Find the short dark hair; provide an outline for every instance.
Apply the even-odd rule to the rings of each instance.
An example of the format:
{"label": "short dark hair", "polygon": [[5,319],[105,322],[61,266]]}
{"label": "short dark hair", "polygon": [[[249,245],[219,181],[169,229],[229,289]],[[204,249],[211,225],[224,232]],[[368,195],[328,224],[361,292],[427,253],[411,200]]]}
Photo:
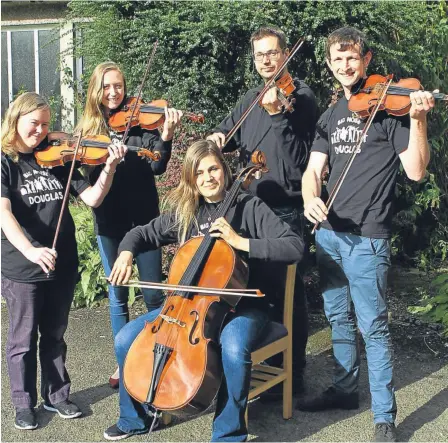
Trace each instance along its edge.
{"label": "short dark hair", "polygon": [[340,44],[342,52],[355,46],[359,46],[361,56],[365,56],[369,52],[371,52],[371,50],[366,37],[364,33],[355,28],[351,27],[342,27],[332,32],[327,39],[326,46],[326,58],[330,61],[330,48],[335,44]]}
{"label": "short dark hair", "polygon": [[276,27],[272,26],[263,26],[256,31],[252,34],[250,39],[252,51],[253,53],[254,47],[254,42],[262,39],[266,37],[272,36],[277,37],[281,50],[284,51],[287,47],[287,41],[285,33],[280,29]]}

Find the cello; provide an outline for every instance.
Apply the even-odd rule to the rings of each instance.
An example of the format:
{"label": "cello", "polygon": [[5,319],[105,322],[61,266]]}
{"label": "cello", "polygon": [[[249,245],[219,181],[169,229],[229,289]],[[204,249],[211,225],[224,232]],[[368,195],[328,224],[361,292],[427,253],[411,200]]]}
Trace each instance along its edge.
{"label": "cello", "polygon": [[[236,253],[231,246],[224,241],[213,237],[208,233],[204,236],[192,238],[181,246],[173,260],[168,279],[169,291],[161,312],[154,321],[146,323],[142,332],[136,337],[127,354],[123,370],[124,385],[129,394],[138,402],[152,405],[155,409],[169,412],[179,416],[188,416],[202,412],[208,408],[217,394],[221,383],[222,371],[219,344],[219,334],[225,317],[237,304],[241,297],[247,294],[244,289],[248,280],[248,267]],[[212,215],[213,220],[224,217],[235,201],[242,186],[246,186],[253,177],[258,178],[266,169],[263,155],[259,152],[255,152],[252,159],[253,165],[246,168],[240,173],[217,210]],[[221,295],[213,293],[202,295],[202,291],[195,292],[195,287],[204,288],[223,289]]]}

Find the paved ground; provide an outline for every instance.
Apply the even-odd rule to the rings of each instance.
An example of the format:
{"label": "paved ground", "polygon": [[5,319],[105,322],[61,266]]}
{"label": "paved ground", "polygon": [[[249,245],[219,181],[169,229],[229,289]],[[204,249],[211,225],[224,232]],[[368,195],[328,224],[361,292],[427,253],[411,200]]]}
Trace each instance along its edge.
{"label": "paved ground", "polygon": [[[72,378],[72,399],[83,409],[84,417],[74,420],[63,420],[39,407],[38,412],[39,428],[34,431],[18,431],[13,426],[14,413],[10,400],[8,380],[4,357],[2,360],[2,392],[1,441],[27,441],[92,442],[103,441],[103,431],[118,419],[118,394],[107,386],[108,377],[115,366],[110,335],[107,306],[91,310],[83,309],[71,311],[69,329],[66,337],[69,347],[68,368]],[[417,356],[396,342],[396,382],[399,413],[397,424],[401,441],[448,441],[448,359],[446,354],[435,356],[428,350]],[[372,427],[365,360],[361,377],[361,409],[354,411],[335,411],[313,414],[296,411],[290,421],[282,420],[280,404],[263,404],[258,400],[249,407],[250,441],[367,441],[371,438]],[[315,322],[313,335],[310,340],[307,372],[308,392],[312,392],[328,385],[331,367],[329,330]],[[184,422],[175,421],[167,428],[155,432],[150,436],[133,437],[131,441],[189,441],[209,441],[211,433],[212,412]],[[2,302],[2,353],[3,357],[8,323],[6,307]],[[421,348],[426,351],[422,338]]]}

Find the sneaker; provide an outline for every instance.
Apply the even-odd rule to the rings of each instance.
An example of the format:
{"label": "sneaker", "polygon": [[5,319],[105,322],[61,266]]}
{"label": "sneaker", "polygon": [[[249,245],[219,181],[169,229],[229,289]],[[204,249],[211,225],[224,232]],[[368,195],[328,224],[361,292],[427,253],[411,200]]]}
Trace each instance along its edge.
{"label": "sneaker", "polygon": [[[125,439],[134,435],[139,435],[148,433],[150,429],[128,432],[123,431],[119,428],[117,424],[111,426],[104,432],[103,437],[107,440],[113,441]],[[157,417],[154,423],[152,430],[153,432],[159,425],[159,418]],[[149,415],[150,419],[151,417],[150,413]]]}
{"label": "sneaker", "polygon": [[119,427],[115,424],[111,426],[104,432],[103,437],[107,440],[113,441],[125,439],[133,435],[133,433],[129,433],[125,432],[118,428]]}
{"label": "sneaker", "polygon": [[14,426],[18,429],[25,430],[30,430],[37,429],[38,425],[34,408],[16,408],[16,413]]}
{"label": "sneaker", "polygon": [[68,400],[65,400],[55,404],[44,403],[44,409],[53,412],[57,412],[61,418],[67,419],[71,419],[76,418],[82,415],[82,412],[76,404]]}
{"label": "sneaker", "polygon": [[396,442],[398,441],[397,437],[396,428],[394,423],[382,422],[384,423],[376,423],[375,426],[374,436],[372,442]]}
{"label": "sneaker", "polygon": [[330,387],[319,396],[313,399],[307,400],[301,400],[297,403],[296,408],[302,411],[311,412],[315,412],[330,409],[341,409],[350,410],[359,408],[359,399],[357,393],[345,394],[347,393],[338,392],[334,387]]}

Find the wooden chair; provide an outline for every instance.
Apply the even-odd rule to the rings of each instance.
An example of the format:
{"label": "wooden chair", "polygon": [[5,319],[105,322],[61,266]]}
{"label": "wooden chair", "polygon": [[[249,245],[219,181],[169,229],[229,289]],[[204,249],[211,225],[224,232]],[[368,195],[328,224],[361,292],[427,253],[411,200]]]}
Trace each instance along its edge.
{"label": "wooden chair", "polygon": [[[284,307],[283,324],[274,322],[269,323],[266,333],[256,349],[251,355],[253,365],[249,396],[249,401],[279,383],[283,383],[283,419],[290,419],[292,416],[292,333],[294,292],[296,271],[296,264],[288,265],[286,277]],[[279,353],[283,353],[283,367],[275,367],[259,363]],[[248,421],[246,408],[246,422]]]}
{"label": "wooden chair", "polygon": [[[249,400],[253,399],[263,392],[280,383],[283,383],[283,419],[290,419],[292,416],[292,332],[294,291],[296,271],[296,264],[288,265],[286,277],[284,306],[283,323],[270,322],[262,340],[259,344],[256,350],[252,352],[251,357],[253,363],[252,370],[252,376],[250,385]],[[283,368],[276,367],[258,364],[279,353],[283,353]],[[168,413],[162,413],[162,421],[164,425],[170,424],[172,420],[172,416]],[[246,422],[248,421],[246,408]]]}

